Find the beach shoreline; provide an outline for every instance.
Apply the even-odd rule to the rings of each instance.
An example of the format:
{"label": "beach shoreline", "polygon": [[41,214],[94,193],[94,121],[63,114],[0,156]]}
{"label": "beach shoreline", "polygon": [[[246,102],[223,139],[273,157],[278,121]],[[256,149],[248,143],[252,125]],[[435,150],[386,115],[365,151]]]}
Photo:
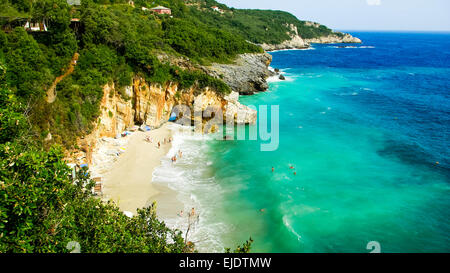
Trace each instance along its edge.
{"label": "beach shoreline", "polygon": [[[176,214],[183,205],[176,198],[176,192],[165,186],[161,185],[155,185],[153,182],[153,173],[156,168],[161,165],[161,160],[167,155],[171,148],[171,143],[163,143],[164,139],[168,140],[173,137],[167,123],[158,128],[147,132],[136,132],[129,136],[128,142],[125,146],[125,150],[111,166],[104,176],[104,183],[102,200],[106,201],[110,200],[116,203],[120,210],[136,214],[137,209],[148,207],[154,202],[163,204],[157,207],[157,214],[161,217],[171,214]],[[149,136],[153,141],[152,144],[144,139]],[[158,149],[158,140],[162,144]]]}

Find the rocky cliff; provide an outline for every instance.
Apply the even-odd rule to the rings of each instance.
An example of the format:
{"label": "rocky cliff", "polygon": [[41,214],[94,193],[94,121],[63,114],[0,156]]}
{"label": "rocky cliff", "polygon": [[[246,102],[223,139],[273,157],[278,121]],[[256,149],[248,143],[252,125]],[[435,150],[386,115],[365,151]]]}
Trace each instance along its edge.
{"label": "rocky cliff", "polygon": [[208,107],[218,108],[222,110],[224,123],[227,119],[227,115],[233,117],[235,124],[252,124],[256,122],[257,112],[239,103],[239,94],[251,94],[255,92],[267,90],[268,86],[266,80],[272,73],[268,68],[273,58],[270,54],[265,53],[261,54],[240,54],[233,64],[216,64],[206,67],[201,67],[205,72],[212,76],[223,79],[233,90],[229,95],[220,94],[207,88],[200,90],[194,86],[188,89],[181,89],[177,83],[170,83],[163,85],[146,82],[143,78],[136,76],[133,80],[133,84],[124,88],[124,90],[117,90],[113,83],[105,85],[103,89],[103,96],[100,107],[101,113],[96,125],[95,134],[99,137],[107,136],[113,137],[136,124],[144,124],[156,128],[160,126],[169,119],[175,105],[185,105],[189,107],[192,114],[196,111],[204,111]]}
{"label": "rocky cliff", "polygon": [[[68,159],[83,158],[83,162],[92,163],[92,155],[99,140],[105,137],[114,137],[137,125],[147,125],[156,129],[169,120],[175,105],[186,105],[191,113],[191,124],[195,122],[194,113],[204,112],[208,107],[222,110],[223,122],[233,122],[237,124],[254,124],[257,119],[257,111],[239,103],[239,94],[250,94],[260,91],[265,91],[268,87],[266,80],[272,73],[268,68],[272,59],[271,54],[263,54],[240,54],[233,64],[215,64],[205,67],[194,67],[188,60],[172,58],[168,56],[158,56],[167,61],[177,61],[179,65],[187,69],[201,69],[210,75],[224,80],[232,89],[231,94],[220,94],[207,88],[200,90],[194,86],[188,89],[181,89],[177,83],[169,83],[165,85],[150,83],[138,76],[134,76],[132,86],[123,87],[120,91],[113,83],[108,84],[103,87],[103,95],[100,106],[100,115],[95,123],[95,127],[92,133],[78,140],[79,150],[69,152]],[[202,130],[214,130],[214,128],[205,127],[207,121],[211,119],[210,117],[202,117]]]}
{"label": "rocky cliff", "polygon": [[333,43],[359,43],[363,42],[360,39],[349,34],[344,34],[343,36],[339,36],[339,35],[334,34],[327,36],[323,36],[319,38],[307,39],[305,41],[310,44],[313,43],[320,43],[324,44]]}
{"label": "rocky cliff", "polygon": [[279,50],[286,49],[297,49],[308,48],[309,44],[300,36],[298,32],[298,28],[294,25],[293,24],[289,25],[285,25],[291,29],[291,33],[287,33],[290,35],[291,39],[285,41],[280,44],[267,44],[265,43],[260,45],[264,50],[269,51]]}
{"label": "rocky cliff", "polygon": [[215,64],[202,68],[206,73],[214,77],[222,79],[226,84],[230,86],[233,91],[245,95],[249,95],[258,92],[268,90],[268,85],[266,80],[271,74],[268,68],[272,60],[272,56],[266,52],[262,54],[240,54],[233,64]]}
{"label": "rocky cliff", "polygon": [[199,91],[194,87],[187,89],[180,89],[176,83],[170,83],[163,86],[159,84],[151,84],[139,77],[135,77],[133,81],[133,85],[125,88],[125,95],[126,99],[115,90],[114,84],[109,84],[104,87],[104,95],[101,104],[101,114],[98,120],[97,126],[98,136],[113,136],[124,131],[134,125],[140,125],[144,124],[154,128],[158,127],[169,120],[173,107],[177,105],[185,105],[189,107],[192,114],[196,111],[204,111],[208,107],[222,110],[224,117],[224,121],[226,121],[226,112],[234,117],[238,116],[244,118],[236,119],[236,123],[247,124],[256,122],[256,111],[238,103],[239,93],[233,92],[228,95],[219,94],[214,91],[207,89]]}
{"label": "rocky cliff", "polygon": [[[164,123],[168,121],[170,117],[174,106],[179,105],[186,105],[192,113],[191,119],[194,123],[194,112],[205,111],[209,106],[213,109],[221,109],[224,122],[231,118],[235,124],[254,124],[257,119],[257,111],[239,103],[239,95],[236,91],[226,95],[219,94],[212,90],[207,89],[199,90],[194,87],[187,89],[179,89],[178,84],[172,83],[163,86],[159,84],[151,84],[139,77],[133,78],[133,85],[127,87],[119,92],[113,83],[105,85],[103,89],[103,96],[100,107],[101,113],[96,123],[95,128],[92,133],[84,137],[78,141],[79,150],[74,151],[67,157],[72,159],[83,158],[84,162],[91,163],[92,159],[92,152],[95,148],[99,139],[105,137],[114,137],[120,134],[136,125],[147,125],[154,128],[160,127]],[[203,130],[208,117],[203,117]]]}

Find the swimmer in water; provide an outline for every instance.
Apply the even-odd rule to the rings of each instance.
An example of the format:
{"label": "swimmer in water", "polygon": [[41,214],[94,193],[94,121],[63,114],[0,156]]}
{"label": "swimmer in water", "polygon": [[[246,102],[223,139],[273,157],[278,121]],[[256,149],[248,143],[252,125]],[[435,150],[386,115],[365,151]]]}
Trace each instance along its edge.
{"label": "swimmer in water", "polygon": [[274,172],[274,167],[272,167],[272,172]]}

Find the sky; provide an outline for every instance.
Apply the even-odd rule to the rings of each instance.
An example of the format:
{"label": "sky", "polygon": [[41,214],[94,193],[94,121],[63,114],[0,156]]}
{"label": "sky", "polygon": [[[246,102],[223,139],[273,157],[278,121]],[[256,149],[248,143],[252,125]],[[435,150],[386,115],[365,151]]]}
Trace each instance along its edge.
{"label": "sky", "polygon": [[217,0],[219,2],[235,8],[266,9],[282,10],[290,12],[302,20],[306,20],[318,22],[336,30],[398,30],[421,31],[450,31],[450,0]]}

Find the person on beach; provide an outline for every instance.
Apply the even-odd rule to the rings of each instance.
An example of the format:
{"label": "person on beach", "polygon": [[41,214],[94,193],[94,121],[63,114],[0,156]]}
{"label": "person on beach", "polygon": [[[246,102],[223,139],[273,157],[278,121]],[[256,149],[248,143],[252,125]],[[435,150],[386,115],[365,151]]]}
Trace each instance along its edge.
{"label": "person on beach", "polygon": [[158,140],[158,149],[160,149],[161,144]]}
{"label": "person on beach", "polygon": [[190,216],[195,216],[195,210],[193,207],[191,210]]}
{"label": "person on beach", "polygon": [[169,137],[169,143],[173,142],[172,141],[172,137]]}
{"label": "person on beach", "polygon": [[179,158],[182,158],[182,153],[180,149],[178,152]]}
{"label": "person on beach", "polygon": [[172,157],[172,163],[175,163],[177,159],[175,155]]}
{"label": "person on beach", "polygon": [[183,211],[182,209],[178,215],[181,217],[183,216]]}

